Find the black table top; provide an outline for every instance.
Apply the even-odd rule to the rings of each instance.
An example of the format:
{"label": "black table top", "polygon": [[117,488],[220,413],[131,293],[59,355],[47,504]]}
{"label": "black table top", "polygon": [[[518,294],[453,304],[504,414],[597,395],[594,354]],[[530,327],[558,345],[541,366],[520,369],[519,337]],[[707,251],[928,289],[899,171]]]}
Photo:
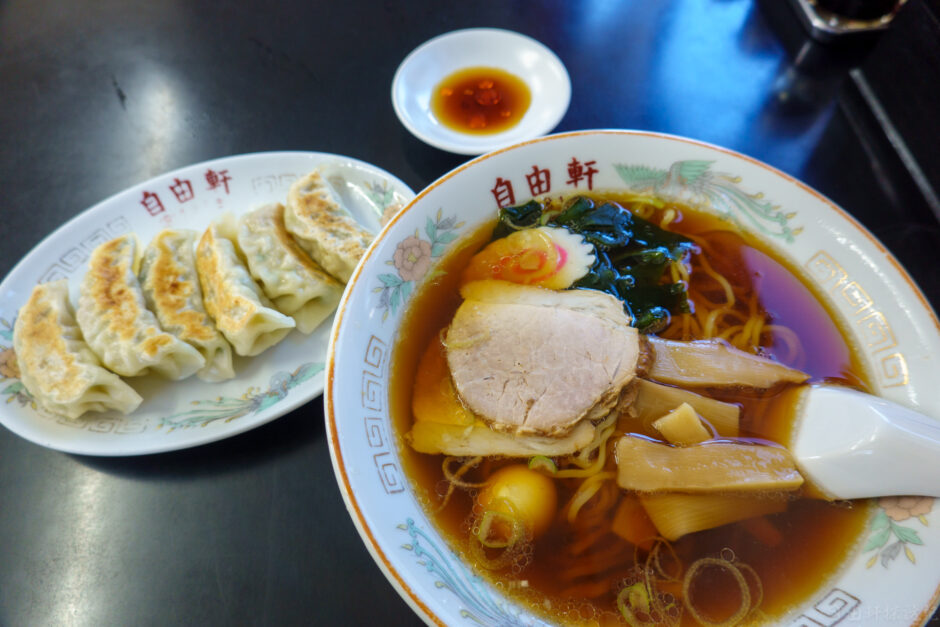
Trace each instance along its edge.
{"label": "black table top", "polygon": [[[397,64],[419,43],[451,29],[484,26],[509,28],[537,38],[555,51],[570,70],[573,92],[570,109],[556,130],[599,128],[643,129],[684,135],[741,151],[803,180],[840,204],[871,230],[905,265],[936,309],[940,300],[940,226],[933,215],[906,201],[838,102],[853,60],[792,41],[797,29],[780,23],[785,16],[748,0],[676,0],[573,3],[567,1],[478,3],[404,2],[168,2],[9,0],[0,4],[0,277],[48,233],[80,211],[133,184],[175,168],[215,157],[267,150],[313,150],[348,155],[387,169],[418,190],[468,158],[437,151],[409,135],[394,115],[388,92]],[[50,451],[0,430],[0,625],[242,624],[418,624],[419,620],[393,590],[361,544],[333,478],[319,398],[270,424],[224,441],[184,451],[132,458],[92,458]]]}

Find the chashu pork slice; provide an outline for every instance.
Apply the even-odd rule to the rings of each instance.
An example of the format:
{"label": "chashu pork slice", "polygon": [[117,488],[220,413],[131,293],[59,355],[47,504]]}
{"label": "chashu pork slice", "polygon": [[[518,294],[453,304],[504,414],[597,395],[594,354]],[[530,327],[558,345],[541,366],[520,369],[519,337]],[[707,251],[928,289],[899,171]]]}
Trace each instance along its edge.
{"label": "chashu pork slice", "polygon": [[637,330],[631,326],[620,302],[608,294],[587,290],[557,291],[496,281],[480,281],[466,284],[461,292],[465,299],[456,313],[445,338],[448,365],[458,394],[470,410],[497,430],[525,434],[561,436],[583,419],[601,418],[617,405],[625,388],[634,378],[640,350]]}

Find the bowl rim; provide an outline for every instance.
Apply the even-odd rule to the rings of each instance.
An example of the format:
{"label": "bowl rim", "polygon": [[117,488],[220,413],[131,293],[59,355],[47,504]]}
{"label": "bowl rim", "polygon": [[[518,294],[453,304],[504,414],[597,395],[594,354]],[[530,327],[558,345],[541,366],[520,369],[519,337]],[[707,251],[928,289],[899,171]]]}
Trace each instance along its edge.
{"label": "bowl rim", "polygon": [[[656,138],[707,148],[748,162],[782,178],[818,199],[853,225],[895,269],[920,302],[936,329],[940,334],[940,318],[917,284],[891,252],[857,219],[829,198],[800,180],[760,160],[730,149],[707,142],[677,135],[653,131],[603,128],[571,131],[547,135],[517,143],[479,156],[449,171],[425,187],[404,207],[383,226],[353,272],[338,306],[330,336],[325,372],[324,415],[329,449],[336,479],[348,512],[367,549],[380,569],[402,598],[427,624],[442,625],[448,624],[424,603],[418,593],[409,586],[393,564],[368,525],[358,501],[355,497],[339,443],[337,424],[332,398],[336,375],[335,348],[340,329],[345,319],[352,288],[360,278],[364,267],[390,229],[421,200],[442,184],[478,163],[519,147],[568,137],[616,135]],[[912,625],[923,625],[940,605],[940,582],[938,582],[931,598]]]}

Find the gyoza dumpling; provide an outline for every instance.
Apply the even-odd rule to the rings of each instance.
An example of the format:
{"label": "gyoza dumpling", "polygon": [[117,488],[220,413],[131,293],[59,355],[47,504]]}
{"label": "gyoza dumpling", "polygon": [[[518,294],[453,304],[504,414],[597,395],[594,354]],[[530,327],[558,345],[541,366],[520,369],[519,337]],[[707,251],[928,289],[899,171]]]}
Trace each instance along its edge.
{"label": "gyoza dumpling", "polygon": [[141,263],[140,280],[148,306],[155,313],[162,328],[195,348],[204,358],[205,364],[196,374],[202,380],[214,382],[234,378],[231,347],[215,326],[205,310],[195,263],[195,241],[198,233],[191,230],[178,230],[166,229],[155,236],[144,252]]}
{"label": "gyoza dumpling", "polygon": [[200,239],[196,254],[196,266],[204,297],[205,308],[223,334],[239,355],[250,356],[259,354],[284,338],[296,324],[294,320],[270,307],[270,302],[255,283],[237,253],[233,242],[237,235],[234,219],[229,215],[209,226]]}
{"label": "gyoza dumpling", "polygon": [[298,329],[304,333],[311,333],[336,307],[343,292],[343,285],[327,273],[301,249],[287,231],[284,224],[284,207],[279,203],[272,203],[261,207],[243,216],[238,227],[238,244],[244,254],[250,272],[279,311],[294,318]]}
{"label": "gyoza dumpling", "polygon": [[285,224],[287,229],[310,256],[328,272],[345,283],[350,277],[357,264],[372,241],[373,236],[359,225],[342,205],[338,196],[319,171],[315,170],[293,184],[288,192],[288,202],[285,213]]}
{"label": "gyoza dumpling", "polygon": [[76,317],[85,339],[107,368],[123,376],[143,375],[152,370],[169,379],[178,380],[188,377],[204,366],[205,361],[196,349],[162,330],[154,314],[147,309],[144,296],[136,275],[137,259],[137,237],[132,234],[126,234],[100,245],[92,253],[87,272],[82,282]]}
{"label": "gyoza dumpling", "polygon": [[69,302],[67,279],[62,279],[54,282],[37,285],[26,304],[20,309],[14,327],[13,342],[22,383],[41,407],[53,413],[74,419],[89,411],[116,410],[126,414],[137,408],[142,401],[138,393],[116,375],[101,367],[99,360],[84,341]]}

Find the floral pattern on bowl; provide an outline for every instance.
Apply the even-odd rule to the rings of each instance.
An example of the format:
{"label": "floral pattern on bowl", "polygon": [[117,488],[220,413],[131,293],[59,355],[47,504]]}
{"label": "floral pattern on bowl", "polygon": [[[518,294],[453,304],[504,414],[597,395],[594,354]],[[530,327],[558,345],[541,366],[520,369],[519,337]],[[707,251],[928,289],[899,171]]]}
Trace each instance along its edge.
{"label": "floral pattern on bowl", "polygon": [[880,561],[883,567],[888,568],[892,561],[902,552],[912,564],[916,563],[915,554],[910,545],[921,545],[925,544],[915,528],[898,524],[913,518],[923,526],[928,527],[927,515],[932,511],[935,499],[930,497],[908,496],[881,497],[878,501],[880,508],[870,522],[871,533],[862,552],[875,551],[866,563],[866,567],[870,568]]}
{"label": "floral pattern on bowl", "polygon": [[429,216],[424,227],[424,238],[419,230],[398,242],[391,259],[386,260],[385,264],[395,268],[396,272],[380,274],[378,278],[380,285],[373,290],[379,294],[378,308],[383,311],[382,320],[388,319],[389,314],[396,314],[400,307],[409,297],[417,283],[425,278],[434,260],[440,258],[450,243],[457,239],[460,229],[465,225],[453,216],[443,218],[440,209],[432,220]]}
{"label": "floral pattern on bowl", "polygon": [[788,224],[796,215],[795,211],[785,212],[765,199],[762,192],[750,193],[743,190],[739,185],[743,180],[739,176],[711,172],[711,161],[689,160],[675,162],[667,169],[659,169],[643,165],[630,165],[616,164],[614,168],[629,190],[669,198],[695,206],[709,207],[715,212],[743,227],[753,229],[763,234],[790,242],[802,231],[801,227],[793,228]]}

